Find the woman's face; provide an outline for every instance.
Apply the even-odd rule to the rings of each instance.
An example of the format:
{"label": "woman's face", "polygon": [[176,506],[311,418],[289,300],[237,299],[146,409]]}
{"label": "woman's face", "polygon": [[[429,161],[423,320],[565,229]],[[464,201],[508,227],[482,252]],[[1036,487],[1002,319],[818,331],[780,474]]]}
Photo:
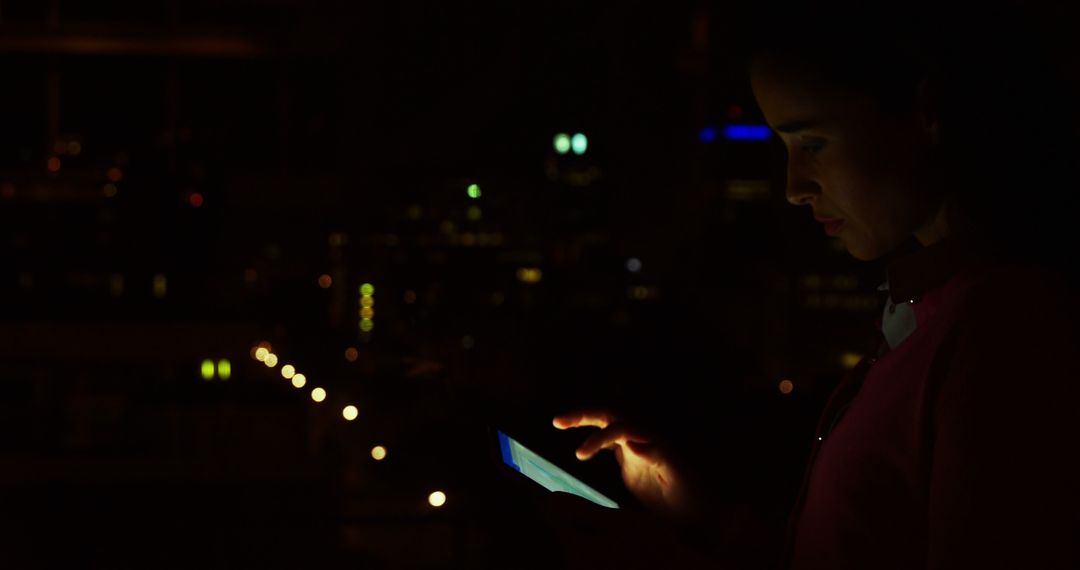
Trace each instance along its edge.
{"label": "woman's face", "polygon": [[786,195],[791,204],[811,206],[813,217],[823,222],[824,230],[842,239],[851,255],[861,260],[873,260],[889,252],[914,235],[926,246],[947,234],[942,206],[940,177],[931,158],[938,128],[922,96],[909,113],[895,116],[881,112],[869,97],[821,86],[760,58],[750,68],[754,94],[766,120],[782,140],[788,153]]}

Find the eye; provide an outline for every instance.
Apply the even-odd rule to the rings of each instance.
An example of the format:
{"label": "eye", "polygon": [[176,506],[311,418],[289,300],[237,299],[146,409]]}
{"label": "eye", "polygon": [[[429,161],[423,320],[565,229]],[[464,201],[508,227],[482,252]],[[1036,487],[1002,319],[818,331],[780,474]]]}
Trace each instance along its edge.
{"label": "eye", "polygon": [[815,155],[823,149],[825,145],[824,141],[804,141],[800,146],[800,150],[803,152],[811,155]]}

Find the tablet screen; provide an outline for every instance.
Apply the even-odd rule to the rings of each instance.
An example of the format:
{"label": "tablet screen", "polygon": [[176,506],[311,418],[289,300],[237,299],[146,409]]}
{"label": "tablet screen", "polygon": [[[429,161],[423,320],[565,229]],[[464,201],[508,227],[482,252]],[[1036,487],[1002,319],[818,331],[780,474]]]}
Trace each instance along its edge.
{"label": "tablet screen", "polygon": [[559,491],[568,492],[609,508],[619,508],[618,504],[524,446],[499,430],[498,434],[503,461],[508,465],[531,479],[550,491]]}

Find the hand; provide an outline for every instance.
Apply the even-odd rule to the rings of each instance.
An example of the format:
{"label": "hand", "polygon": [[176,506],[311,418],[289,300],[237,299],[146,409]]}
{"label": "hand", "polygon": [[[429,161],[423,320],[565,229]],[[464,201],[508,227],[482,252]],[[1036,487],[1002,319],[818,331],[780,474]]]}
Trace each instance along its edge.
{"label": "hand", "polygon": [[652,509],[669,515],[680,516],[688,514],[689,508],[684,481],[653,436],[619,421],[612,413],[606,410],[580,410],[553,418],[554,427],[562,430],[581,427],[596,427],[601,429],[590,435],[575,452],[579,460],[588,460],[603,449],[612,449],[620,466],[624,482],[629,491],[644,504]]}

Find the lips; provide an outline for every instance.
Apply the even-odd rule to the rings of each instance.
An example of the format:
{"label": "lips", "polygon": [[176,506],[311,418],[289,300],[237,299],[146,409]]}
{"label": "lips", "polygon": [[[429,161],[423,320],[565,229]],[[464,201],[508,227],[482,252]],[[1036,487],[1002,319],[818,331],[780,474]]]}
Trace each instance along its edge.
{"label": "lips", "polygon": [[836,235],[839,231],[844,223],[844,220],[840,219],[836,219],[832,220],[822,221],[824,228],[826,234],[831,237]]}

